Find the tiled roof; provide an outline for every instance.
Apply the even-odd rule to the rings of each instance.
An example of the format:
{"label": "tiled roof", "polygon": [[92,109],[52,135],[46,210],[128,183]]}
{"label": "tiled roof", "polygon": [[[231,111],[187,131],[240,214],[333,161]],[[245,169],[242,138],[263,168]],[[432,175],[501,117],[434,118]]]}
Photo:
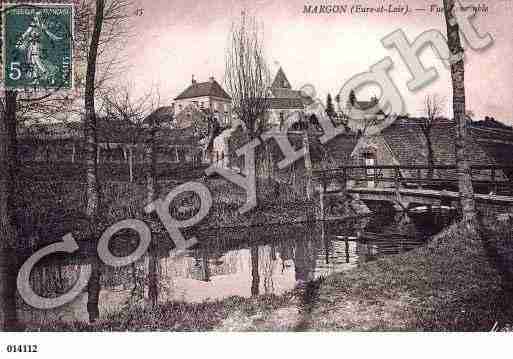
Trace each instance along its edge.
{"label": "tiled roof", "polygon": [[308,97],[299,90],[293,90],[282,68],[280,68],[276,76],[270,89],[272,96],[269,100],[271,109],[304,109],[304,107],[310,105],[314,102],[312,98]]}
{"label": "tiled roof", "polygon": [[505,124],[492,118],[486,117],[484,120],[480,121],[476,121],[472,122],[472,127],[491,128],[506,129],[513,130],[513,128],[512,127]]}
{"label": "tiled roof", "polygon": [[148,123],[150,119],[154,119],[158,125],[171,125],[174,120],[174,108],[171,106],[165,106],[157,108],[153,113],[151,113],[144,121],[144,123]]}
{"label": "tiled roof", "polygon": [[274,97],[279,98],[301,98],[302,96],[301,91],[288,89],[284,88],[271,88],[271,91]]}
{"label": "tiled roof", "polygon": [[418,124],[407,120],[398,119],[397,121],[383,131],[384,138],[394,156],[401,165],[425,165],[427,162],[427,152],[425,149],[425,140]]}
{"label": "tiled roof", "polygon": [[493,129],[489,128],[475,127],[473,124],[470,128],[470,132],[473,138],[477,143],[497,165],[509,166],[513,166],[513,130],[510,128],[499,128]]}
{"label": "tiled roof", "polygon": [[351,119],[360,119],[369,116],[379,115],[381,116],[386,115],[381,108],[378,108],[376,112],[374,109],[378,102],[370,100],[372,101],[356,101],[354,105],[349,108],[345,116]]}
{"label": "tiled roof", "polygon": [[379,100],[375,97],[368,101],[358,101],[355,96],[353,103],[350,99],[347,103],[347,106],[342,116],[350,120],[361,120],[370,116],[384,116],[385,114],[381,108],[374,108],[379,104]]}
{"label": "tiled roof", "polygon": [[231,100],[231,98],[226,92],[219,84],[216,80],[200,83],[193,83],[184,91],[180,95],[175,98],[175,100],[195,98],[198,97],[209,96],[221,98],[228,100]]}
{"label": "tiled roof", "polygon": [[[299,105],[298,99],[300,100],[303,106],[311,105],[314,101],[309,97],[304,94],[299,90],[295,90],[280,88],[271,88],[271,93],[275,99],[281,99],[290,100]],[[281,105],[281,101],[275,100],[277,106]]]}
{"label": "tiled roof", "polygon": [[[468,144],[467,158],[471,165],[487,165],[491,164],[502,165],[513,165],[513,131],[506,129],[485,129],[470,125],[469,130],[471,138]],[[401,165],[427,165],[427,153],[426,140],[421,130],[418,119],[401,118],[382,132],[384,139],[395,157]],[[455,121],[450,120],[440,120],[433,125],[430,135],[433,148],[435,165],[452,165],[456,163],[455,151],[456,131]]]}
{"label": "tiled roof", "polygon": [[356,101],[354,105],[354,107],[362,110],[366,110],[370,109],[377,104],[375,101]]}
{"label": "tiled roof", "polygon": [[272,109],[304,109],[304,104],[301,98],[270,98],[268,99],[269,103],[269,108]]}
{"label": "tiled roof", "polygon": [[[342,133],[324,145],[320,143],[318,135],[310,142],[310,148],[312,155],[312,160],[316,169],[324,169],[337,168],[343,166],[347,166],[352,164],[351,154],[357,143],[357,138],[354,133]],[[322,158],[317,156],[322,153]]]}
{"label": "tiled roof", "polygon": [[479,126],[475,126],[473,122],[470,127],[471,134],[482,140],[487,139],[495,141],[509,141],[507,142],[513,141],[513,129],[508,127],[502,128],[487,128]]}
{"label": "tiled roof", "polygon": [[270,88],[286,89],[290,89],[292,88],[282,68],[280,67]]}

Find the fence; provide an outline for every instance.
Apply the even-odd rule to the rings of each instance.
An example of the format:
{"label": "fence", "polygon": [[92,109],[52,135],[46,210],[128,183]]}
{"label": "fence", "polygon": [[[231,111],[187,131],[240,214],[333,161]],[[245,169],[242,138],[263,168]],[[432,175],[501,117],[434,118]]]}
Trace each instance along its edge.
{"label": "fence", "polygon": [[[314,171],[314,178],[325,186],[330,180],[337,180],[345,184],[349,181],[353,181],[357,185],[362,183],[369,182],[376,184],[380,183],[383,186],[395,187],[399,186],[407,188],[410,187],[432,188],[441,189],[439,188],[449,189],[458,187],[458,178],[456,165],[445,165],[442,166],[347,166],[334,169],[319,171]],[[504,192],[509,192],[513,190],[513,166],[483,165],[470,167],[472,181],[477,190],[485,191]]]}

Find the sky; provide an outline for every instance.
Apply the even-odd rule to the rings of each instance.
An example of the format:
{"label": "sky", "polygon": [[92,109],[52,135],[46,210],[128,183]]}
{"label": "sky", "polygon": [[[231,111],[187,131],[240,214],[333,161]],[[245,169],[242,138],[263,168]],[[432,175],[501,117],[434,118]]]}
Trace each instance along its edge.
{"label": "sky", "polygon": [[[356,1],[308,2],[297,0],[197,0],[138,0],[140,8],[144,9],[143,15],[134,19],[134,34],[126,49],[129,61],[126,77],[136,93],[143,93],[156,86],[167,104],[190,84],[192,75],[199,81],[206,81],[213,75],[222,85],[224,80],[224,60],[231,24],[238,19],[243,10],[255,16],[263,25],[265,52],[272,75],[282,66],[293,87],[298,89],[307,84],[314,85],[320,99],[324,101],[328,92],[335,96],[347,80],[358,73],[368,71],[370,67],[389,55],[395,65],[390,74],[406,102],[406,112],[415,115],[422,115],[425,96],[435,94],[445,98],[445,112],[448,116],[452,110],[450,73],[435,56],[430,47],[423,51],[421,58],[426,68],[434,66],[439,73],[439,79],[416,93],[409,92],[406,85],[411,75],[395,49],[385,49],[380,39],[401,28],[411,41],[426,30],[436,29],[445,34],[445,22],[443,14],[429,11],[431,5],[441,5],[443,1],[410,0],[406,3],[413,9],[424,8],[428,11],[416,11],[408,15],[390,14],[303,14],[304,5],[349,5],[399,7],[407,2],[369,0]],[[479,120],[488,115],[513,125],[513,38],[512,33],[513,1],[509,0],[488,1],[488,12],[479,13],[473,21],[480,34],[489,33],[494,40],[493,45],[481,52],[467,50],[466,74],[467,106]],[[364,100],[380,91],[375,88],[370,88],[357,94],[358,98]],[[464,4],[486,4],[483,2],[466,0]]]}

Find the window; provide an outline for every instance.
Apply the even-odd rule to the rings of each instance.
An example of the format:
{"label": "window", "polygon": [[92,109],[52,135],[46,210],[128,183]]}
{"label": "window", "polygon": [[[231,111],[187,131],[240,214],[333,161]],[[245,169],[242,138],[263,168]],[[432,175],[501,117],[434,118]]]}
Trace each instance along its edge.
{"label": "window", "polygon": [[204,107],[204,103],[202,100],[200,103],[200,108],[203,109]]}
{"label": "window", "polygon": [[[374,180],[375,176],[378,173],[372,168],[367,168],[366,171],[366,175],[368,179],[367,182],[367,187],[371,188],[375,188],[376,184]],[[365,166],[370,167],[376,166],[377,164],[376,157],[374,153],[364,153],[363,159],[364,157]]]}

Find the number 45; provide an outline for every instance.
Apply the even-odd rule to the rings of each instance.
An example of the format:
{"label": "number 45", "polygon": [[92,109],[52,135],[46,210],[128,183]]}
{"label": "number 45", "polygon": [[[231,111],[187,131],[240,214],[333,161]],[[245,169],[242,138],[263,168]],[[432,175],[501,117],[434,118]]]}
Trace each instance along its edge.
{"label": "number 45", "polygon": [[20,67],[20,63],[18,62],[12,62],[10,65],[10,71],[9,75],[10,79],[14,80],[15,81],[20,79],[22,74]]}

